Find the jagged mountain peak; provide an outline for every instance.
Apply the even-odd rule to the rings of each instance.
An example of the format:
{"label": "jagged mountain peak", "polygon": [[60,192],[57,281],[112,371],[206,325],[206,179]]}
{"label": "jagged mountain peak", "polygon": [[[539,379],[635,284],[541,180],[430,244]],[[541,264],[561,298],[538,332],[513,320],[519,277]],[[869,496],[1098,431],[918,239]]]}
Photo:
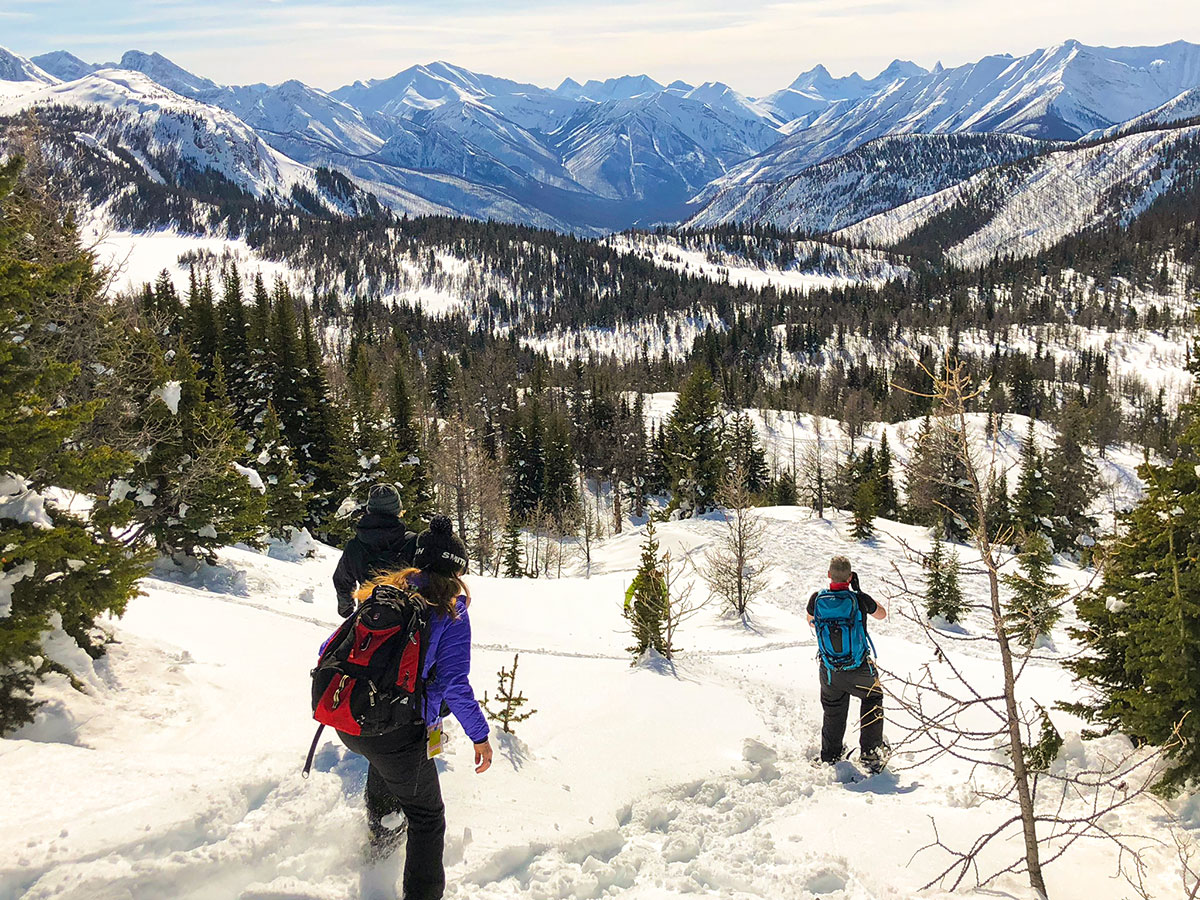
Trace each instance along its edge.
{"label": "jagged mountain peak", "polygon": [[219,84],[205,77],[199,76],[180,66],[158,52],[146,52],[138,50],[130,50],[123,54],[119,62],[106,64],[103,68],[116,68],[140,72],[148,76],[161,85],[183,96],[194,98],[210,91],[219,90]]}
{"label": "jagged mountain peak", "polygon": [[0,46],[0,81],[37,83],[46,84],[56,83],[59,79],[41,68],[29,59],[12,52]]}
{"label": "jagged mountain peak", "polygon": [[31,61],[47,72],[64,81],[72,81],[91,73],[100,68],[99,64],[89,63],[65,50],[58,50],[33,57]]}

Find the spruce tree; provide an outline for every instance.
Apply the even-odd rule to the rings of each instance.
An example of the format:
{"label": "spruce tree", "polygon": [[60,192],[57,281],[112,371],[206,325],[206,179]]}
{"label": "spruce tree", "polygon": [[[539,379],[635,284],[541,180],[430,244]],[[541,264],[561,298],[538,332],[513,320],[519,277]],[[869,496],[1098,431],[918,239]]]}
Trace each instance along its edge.
{"label": "spruce tree", "polygon": [[543,496],[544,507],[560,531],[569,531],[577,514],[578,495],[577,474],[572,453],[568,428],[560,415],[551,416],[547,432],[545,459]]}
{"label": "spruce tree", "polygon": [[258,451],[254,464],[265,486],[266,502],[264,525],[268,534],[277,539],[288,540],[293,536],[293,532],[303,524],[306,512],[303,481],[292,457],[291,449],[284,440],[280,422],[273,406],[268,406],[263,416],[255,446]]}
{"label": "spruce tree", "polygon": [[674,495],[673,502],[683,517],[698,515],[715,508],[727,465],[722,445],[722,428],[719,409],[720,395],[707,371],[700,367],[684,383],[664,431],[663,451],[671,489]]}
{"label": "spruce tree", "polygon": [[351,424],[351,446],[354,462],[345,490],[356,506],[364,506],[369,488],[389,475],[383,458],[388,455],[387,436],[377,398],[377,391],[367,346],[362,340],[356,340],[351,342],[349,371],[347,372],[349,409]]}
{"label": "spruce tree", "polygon": [[646,533],[642,545],[639,567],[625,595],[624,615],[630,622],[635,643],[629,649],[637,660],[650,649],[665,655],[666,649],[665,627],[668,610],[668,587],[663,569],[663,560],[653,520],[646,524]]}
{"label": "spruce tree", "polygon": [[189,277],[188,305],[185,326],[186,345],[199,363],[199,378],[210,383],[213,375],[213,361],[221,346],[221,335],[214,303],[214,296],[211,279],[207,275],[199,280],[193,268]]}
{"label": "spruce tree", "polygon": [[926,416],[915,439],[907,474],[908,514],[914,523],[939,528],[946,537],[955,540],[965,540],[968,535],[968,522],[973,520],[973,505],[961,455],[953,445],[953,429],[948,429]]}
{"label": "spruce tree", "polygon": [[774,486],[774,504],[781,506],[794,506],[799,504],[799,494],[794,473],[789,469],[781,472]]}
{"label": "spruce tree", "polygon": [[1065,587],[1052,579],[1050,572],[1052,553],[1048,539],[1040,533],[1028,532],[1023,536],[1020,558],[1021,575],[1006,575],[1003,580],[1012,593],[1007,609],[1007,620],[1010,632],[1025,647],[1034,647],[1040,639],[1050,635],[1051,630],[1061,617],[1060,605],[1067,592]]}
{"label": "spruce tree", "polygon": [[[69,353],[70,337],[53,326],[64,303],[94,311],[107,354],[123,353],[123,335],[109,317],[112,308],[102,296],[103,278],[82,250],[74,227],[42,199],[50,192],[32,191],[20,182],[22,162],[12,159],[0,165],[0,386],[0,547],[5,547],[0,565],[0,735],[31,721],[39,703],[30,695],[37,681],[49,673],[68,671],[42,643],[59,626],[93,658],[104,652],[94,625],[101,615],[122,613],[147,568],[146,553],[126,545],[118,535],[128,527],[133,503],[104,501],[111,483],[133,460],[107,446],[77,438],[100,412],[105,401],[80,401],[79,380],[88,378],[97,393],[114,390],[91,364],[113,361],[107,358],[73,359]],[[86,518],[57,505],[52,487],[100,499]]]}
{"label": "spruce tree", "polygon": [[347,486],[353,476],[355,461],[349,441],[349,427],[342,404],[335,402],[329,387],[324,358],[319,345],[308,306],[304,305],[301,316],[300,343],[302,364],[298,388],[304,404],[299,418],[301,434],[297,457],[308,486],[308,526],[315,536],[327,542],[339,545],[351,535],[351,521],[344,515],[348,492]]}
{"label": "spruce tree", "polygon": [[1088,412],[1077,400],[1069,400],[1061,410],[1057,424],[1058,430],[1055,443],[1047,455],[1044,468],[1049,483],[1053,485],[1052,524],[1051,533],[1057,546],[1064,548],[1078,547],[1080,539],[1089,540],[1096,526],[1096,520],[1088,515],[1087,511],[1096,495],[1097,470],[1083,449],[1088,430]]}
{"label": "spruce tree", "polygon": [[[265,491],[252,485],[247,472],[236,467],[247,440],[235,427],[231,411],[219,395],[211,401],[190,355],[182,346],[174,353],[172,367],[158,360],[142,383],[147,389],[139,399],[142,407],[138,425],[153,438],[122,491],[114,491],[114,499],[133,498],[141,533],[151,538],[159,552],[178,561],[186,557],[198,557],[213,562],[217,548],[239,542],[257,543],[266,506]],[[214,358],[215,373],[219,374],[219,356]]]}
{"label": "spruce tree", "polygon": [[985,499],[987,520],[990,533],[989,538],[994,542],[1005,542],[1011,544],[1014,526],[1012,507],[1009,497],[1007,475],[993,473],[987,486]]}
{"label": "spruce tree", "polygon": [[237,425],[246,433],[253,434],[256,417],[259,411],[255,375],[251,353],[241,279],[236,267],[231,267],[224,273],[222,297],[216,311],[219,320],[220,342],[218,351],[223,365],[226,385]]}
{"label": "spruce tree", "polygon": [[892,459],[886,429],[882,434],[878,452],[876,456],[876,466],[878,510],[877,515],[886,518],[893,519],[897,518],[899,511],[899,501],[892,470]]}
{"label": "spruce tree", "polygon": [[402,503],[407,515],[416,522],[426,520],[433,512],[433,494],[422,455],[421,436],[416,420],[409,383],[403,359],[398,357],[393,369],[389,395],[386,443],[387,451],[384,466],[390,480],[400,486]]}
{"label": "spruce tree", "polygon": [[[1137,742],[1165,747],[1168,765],[1157,787],[1168,796],[1200,783],[1200,608],[1195,599],[1200,596],[1200,402],[1194,400],[1181,410],[1184,426],[1177,453],[1169,463],[1144,463],[1138,470],[1146,491],[1136,507],[1122,518],[1120,535],[1107,542],[1102,586],[1081,598],[1077,606],[1082,626],[1071,633],[1089,649],[1087,654],[1066,664],[1092,688],[1095,696],[1070,708],[1107,730],[1120,730]],[[1193,346],[1191,368],[1200,388],[1200,344]]]}
{"label": "spruce tree", "polygon": [[965,605],[959,584],[960,564],[957,553],[951,550],[948,554],[940,530],[935,535],[932,551],[927,561],[925,600],[926,615],[931,619],[939,617],[951,625],[960,622],[965,611]]}
{"label": "spruce tree", "polygon": [[516,518],[510,515],[506,524],[504,534],[501,564],[503,577],[508,578],[521,578],[526,576],[523,561],[522,536],[520,524]]}
{"label": "spruce tree", "polygon": [[1019,533],[1048,534],[1052,526],[1051,517],[1055,502],[1051,487],[1046,478],[1043,469],[1043,459],[1037,444],[1033,419],[1031,418],[1020,452],[1021,471],[1012,503],[1013,522]]}
{"label": "spruce tree", "polygon": [[545,431],[538,400],[534,398],[531,402],[519,407],[511,430],[506,454],[509,473],[509,496],[510,514],[520,523],[528,522],[542,502],[545,483]]}
{"label": "spruce tree", "polygon": [[874,520],[878,511],[878,482],[872,477],[863,477],[855,487],[852,502],[853,527],[852,534],[856,540],[866,540],[875,535]]}
{"label": "spruce tree", "polygon": [[743,412],[736,414],[726,428],[726,450],[730,468],[744,473],[746,490],[757,496],[764,494],[770,486],[770,475],[766,460],[766,455],[759,441],[756,428],[748,415]]}

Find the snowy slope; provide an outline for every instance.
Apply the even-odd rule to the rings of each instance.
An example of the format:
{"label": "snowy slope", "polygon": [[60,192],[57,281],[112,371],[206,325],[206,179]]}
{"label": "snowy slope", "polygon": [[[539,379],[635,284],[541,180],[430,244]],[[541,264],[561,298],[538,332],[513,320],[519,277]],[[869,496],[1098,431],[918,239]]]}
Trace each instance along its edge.
{"label": "snowy slope", "polygon": [[768,224],[785,229],[812,232],[832,231],[957,183],[985,168],[1023,158],[1047,146],[1044,142],[1012,135],[904,135],[879,138],[842,156],[808,167],[785,179],[729,184],[701,195],[696,202],[706,204],[685,223],[686,227],[701,228],[731,223]]}
{"label": "snowy slope", "polygon": [[1029,255],[1083,229],[1115,222],[1128,223],[1174,186],[1194,184],[1200,147],[1200,126],[1138,133],[1097,144],[1063,148],[1013,164],[988,169],[959,184],[865,220],[840,231],[840,237],[874,246],[892,246],[939,222],[939,217],[953,217],[947,253],[964,264],[979,264],[998,254]]}
{"label": "snowy slope", "polygon": [[1005,132],[1046,139],[1068,140],[1130,119],[1152,110],[1189,88],[1200,85],[1200,46],[1182,42],[1154,48],[1100,48],[1071,41],[1021,57],[991,56],[972,64],[915,75],[895,81],[876,93],[839,100],[803,119],[787,136],[767,152],[742,164],[709,188],[706,197],[735,185],[782,181],[810,165],[844,153],[868,141],[887,134],[975,132]]}
{"label": "snowy slope", "polygon": [[25,57],[20,56],[0,47],[0,82],[13,82],[24,86],[48,84],[54,84],[58,79]]}
{"label": "snowy slope", "polygon": [[329,151],[363,155],[377,151],[399,126],[378,117],[369,119],[358,110],[298,81],[292,80],[275,86],[261,85],[221,88],[202,94],[205,102],[227,109],[266,138],[273,138],[275,143],[287,138],[289,155],[302,161]]}
{"label": "snowy slope", "polygon": [[574,178],[600,196],[651,200],[667,210],[739,161],[773,143],[778,135],[770,125],[740,109],[714,108],[670,91],[585,107],[551,136]]}
{"label": "snowy slope", "polygon": [[120,142],[135,133],[144,147],[168,158],[188,163],[200,170],[212,168],[255,197],[286,197],[295,184],[312,184],[313,172],[268,146],[252,129],[228,112],[175,94],[140,72],[104,68],[75,81],[42,85],[0,99],[0,115],[13,115],[29,108],[54,105],[94,108],[117,113],[103,118],[102,133],[86,136],[94,140],[112,137]]}
{"label": "snowy slope", "polygon": [[[762,510],[770,534],[768,589],[755,608],[753,630],[728,621],[712,605],[682,628],[677,671],[630,665],[620,599],[636,564],[641,534],[632,531],[601,544],[592,575],[529,582],[473,577],[473,682],[479,695],[520,651],[519,685],[538,712],[512,738],[498,739],[496,763],[483,777],[470,772],[470,745],[454,725],[441,778],[448,812],[449,899],[618,897],[659,900],[692,893],[733,898],[949,898],[918,890],[942,860],[917,850],[932,838],[930,817],[956,841],[992,826],[1000,808],[973,795],[963,767],[950,760],[915,768],[897,758],[890,773],[855,784],[846,769],[813,768],[820,714],[813,640],[802,609],[830,554],[849,551],[866,586],[891,603],[893,616],[871,627],[887,672],[914,672],[934,660],[904,597],[891,598],[900,575],[919,585],[921,574],[899,543],[927,550],[929,538],[918,529],[881,521],[882,537],[866,545],[850,540],[845,519],[816,520],[802,507]],[[307,562],[227,549],[219,567],[190,576],[162,570],[119,623],[109,658],[82,670],[87,696],[55,681],[44,692],[51,703],[36,725],[0,744],[0,771],[19,817],[0,822],[0,894],[27,898],[350,900],[395,875],[361,868],[363,764],[332,737],[323,738],[311,780],[298,775],[311,732],[306,678],[318,645],[335,623],[328,581],[336,555],[322,548]],[[1124,897],[1105,848],[1084,842],[1047,870],[1052,896]],[[1076,695],[1057,660],[1071,645],[1056,631],[1059,648],[1028,665],[1023,695],[1044,702]],[[660,526],[663,548],[700,557],[722,527],[713,519]],[[1062,767],[1080,766],[1122,746],[1115,739],[1091,748],[1073,736],[1080,723],[1052,710],[1068,741]],[[1147,889],[1165,898],[1177,885],[1172,853],[1152,847]],[[1148,801],[1123,815],[1122,825],[1149,834],[1162,827],[1163,810]],[[967,643],[954,662],[986,686],[996,663]],[[966,573],[963,588],[973,600],[985,589],[977,574]],[[996,889],[1025,897],[1018,879],[1001,879]],[[1077,585],[1087,575],[1059,566],[1054,574]],[[965,626],[975,633],[986,625],[972,613]],[[904,725],[891,705],[893,740]],[[863,834],[884,835],[863,853]]]}
{"label": "snowy slope", "polygon": [[66,51],[59,50],[33,57],[30,59],[46,72],[63,81],[71,81],[91,73],[104,67],[98,64],[88,63]]}
{"label": "snowy slope", "polygon": [[1096,131],[1086,136],[1089,139],[1100,139],[1118,136],[1121,133],[1176,124],[1200,117],[1200,86],[1185,91],[1161,106],[1142,115],[1106,129]]}

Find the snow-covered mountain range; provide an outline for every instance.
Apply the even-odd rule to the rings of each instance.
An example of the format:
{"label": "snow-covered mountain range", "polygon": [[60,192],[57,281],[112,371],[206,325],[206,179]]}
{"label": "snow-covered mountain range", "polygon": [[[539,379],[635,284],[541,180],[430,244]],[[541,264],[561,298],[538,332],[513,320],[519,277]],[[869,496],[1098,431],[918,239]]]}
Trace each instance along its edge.
{"label": "snow-covered mountain range", "polygon": [[[750,98],[719,82],[663,85],[644,75],[543,87],[473,72],[444,62],[413,66],[383,80],[358,81],[328,93],[291,79],[275,85],[226,86],[187,71],[159,54],[130,51],[115,63],[88,63],[63,50],[28,59],[0,49],[0,113],[11,116],[36,105],[103,107],[137,119],[198,166],[209,166],[254,196],[287,195],[319,167],[340,170],[397,212],[451,214],[518,222],[588,235],[683,220],[694,226],[755,222],[815,232],[831,232],[955,188],[987,171],[1086,140],[1089,164],[1083,168],[1083,208],[1104,207],[1121,180],[1154,166],[1156,148],[1175,137],[1114,145],[1118,135],[1166,128],[1200,113],[1200,46],[1181,42],[1150,48],[1101,48],[1068,41],[1021,57],[994,56],[950,69],[897,60],[873,78],[833,76],[820,65],[766,97]],[[1040,182],[1029,186],[1020,208],[1040,207],[1040,216],[1063,200]],[[222,143],[185,145],[188,128],[223,137]],[[122,143],[113,129],[95,138]],[[148,119],[165,116],[176,124],[161,126]],[[879,236],[874,226],[854,234]],[[879,226],[894,237],[897,226]]]}

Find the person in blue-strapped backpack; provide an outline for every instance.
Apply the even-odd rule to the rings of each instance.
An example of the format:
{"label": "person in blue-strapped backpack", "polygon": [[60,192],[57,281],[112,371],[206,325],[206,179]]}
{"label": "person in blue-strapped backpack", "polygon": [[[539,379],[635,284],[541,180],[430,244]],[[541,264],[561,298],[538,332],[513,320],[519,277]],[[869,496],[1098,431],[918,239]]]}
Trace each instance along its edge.
{"label": "person in blue-strapped backpack", "polygon": [[843,742],[851,697],[860,698],[860,762],[873,774],[883,770],[890,751],[883,737],[884,723],[883,693],[873,655],[874,647],[867,632],[867,617],[883,620],[887,613],[883,605],[862,590],[849,558],[838,555],[831,560],[828,573],[830,588],[812,593],[807,607],[808,621],[817,633],[820,680],[820,697],[823,710],[820,762],[830,764],[846,757],[847,750]]}

